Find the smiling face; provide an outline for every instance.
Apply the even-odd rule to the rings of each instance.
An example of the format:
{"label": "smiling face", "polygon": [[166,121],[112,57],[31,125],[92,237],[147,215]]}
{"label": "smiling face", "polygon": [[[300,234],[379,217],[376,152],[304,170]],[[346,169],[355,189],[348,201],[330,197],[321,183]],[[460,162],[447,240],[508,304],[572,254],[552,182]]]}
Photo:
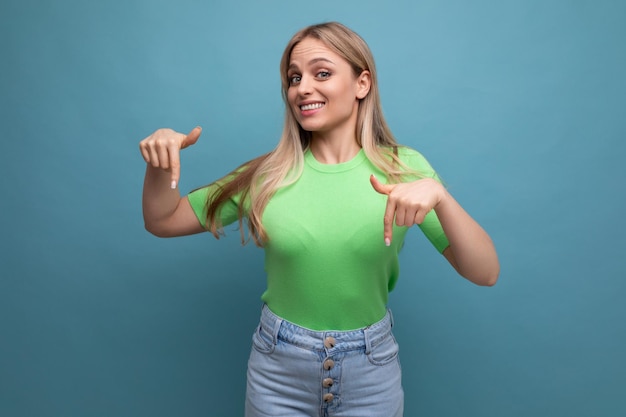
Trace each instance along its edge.
{"label": "smiling face", "polygon": [[370,85],[369,72],[365,71],[357,75],[347,61],[319,40],[307,37],[295,45],[290,56],[287,78],[289,83],[287,93],[287,100],[299,124],[304,130],[312,132],[314,137],[320,135],[339,134],[354,139],[359,100],[367,95]]}

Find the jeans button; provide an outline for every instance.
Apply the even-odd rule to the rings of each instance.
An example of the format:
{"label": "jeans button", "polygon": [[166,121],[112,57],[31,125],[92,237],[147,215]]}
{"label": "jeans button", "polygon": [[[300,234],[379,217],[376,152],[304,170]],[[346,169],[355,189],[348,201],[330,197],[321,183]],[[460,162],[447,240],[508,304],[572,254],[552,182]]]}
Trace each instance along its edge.
{"label": "jeans button", "polygon": [[332,386],[333,384],[333,379],[331,378],[326,378],[322,381],[323,387],[328,388]]}
{"label": "jeans button", "polygon": [[334,395],[332,393],[328,393],[323,396],[324,403],[329,403],[334,400]]}
{"label": "jeans button", "polygon": [[331,336],[329,336],[324,339],[324,346],[328,349],[335,347],[336,343],[336,339]]}
{"label": "jeans button", "polygon": [[335,363],[332,359],[329,358],[325,360],[323,364],[323,368],[328,371],[329,370],[330,370],[334,367]]}

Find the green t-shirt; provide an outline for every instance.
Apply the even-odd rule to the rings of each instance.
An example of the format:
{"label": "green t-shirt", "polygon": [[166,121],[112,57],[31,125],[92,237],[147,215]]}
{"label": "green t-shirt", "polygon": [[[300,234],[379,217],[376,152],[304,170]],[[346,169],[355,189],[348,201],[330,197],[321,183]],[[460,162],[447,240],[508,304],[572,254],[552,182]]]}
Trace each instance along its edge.
{"label": "green t-shirt", "polygon": [[[376,192],[370,184],[369,177],[372,173],[384,182],[385,175],[372,164],[361,150],[351,161],[338,164],[323,164],[317,161],[309,150],[305,154],[305,164],[301,177],[292,185],[278,189],[266,207],[262,217],[263,225],[269,239],[265,246],[265,268],[267,275],[267,288],[261,298],[274,313],[301,326],[315,330],[347,330],[365,327],[380,320],[386,313],[388,294],[395,286],[399,273],[398,255],[408,228],[394,226],[392,245],[388,247],[384,244],[383,221],[387,197]],[[433,210],[419,227],[439,252],[443,252],[449,243]],[[398,155],[406,165],[427,176],[437,178],[432,168],[423,156],[412,149],[401,147]],[[205,223],[205,205],[210,186],[189,193],[189,201],[201,223]],[[237,197],[221,206],[220,217],[224,226],[237,221]]]}

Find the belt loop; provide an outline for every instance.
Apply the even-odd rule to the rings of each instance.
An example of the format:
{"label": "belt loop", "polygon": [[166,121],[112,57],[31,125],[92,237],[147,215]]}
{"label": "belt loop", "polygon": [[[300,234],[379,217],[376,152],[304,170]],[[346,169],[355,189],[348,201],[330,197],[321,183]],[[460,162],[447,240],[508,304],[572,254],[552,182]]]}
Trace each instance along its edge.
{"label": "belt loop", "polygon": [[279,331],[283,321],[283,319],[281,318],[276,317],[276,319],[274,323],[274,327],[272,336],[273,338],[273,344],[276,345],[277,345],[278,341],[278,337]]}
{"label": "belt loop", "polygon": [[390,321],[390,325],[392,329],[394,325],[394,323],[393,315],[391,309],[388,308],[387,310],[389,315]]}
{"label": "belt loop", "polygon": [[369,334],[370,330],[370,328],[368,325],[363,331],[364,335],[365,347],[365,354],[368,355],[370,354],[371,350],[371,342]]}

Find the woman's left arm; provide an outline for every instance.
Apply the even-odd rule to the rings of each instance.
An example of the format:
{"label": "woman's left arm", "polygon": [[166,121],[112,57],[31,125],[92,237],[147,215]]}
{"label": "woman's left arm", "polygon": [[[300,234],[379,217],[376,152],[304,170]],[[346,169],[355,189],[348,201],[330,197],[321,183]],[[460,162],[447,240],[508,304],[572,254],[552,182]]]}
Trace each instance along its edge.
{"label": "woman's left arm", "polygon": [[490,237],[485,231],[441,185],[444,191],[444,196],[434,208],[450,243],[449,247],[444,250],[443,255],[456,270],[461,275],[476,284],[490,286],[494,285],[498,278],[500,269],[498,257],[493,243]]}
{"label": "woman's left arm", "polygon": [[388,195],[387,205],[384,220],[384,237],[387,244],[391,242],[394,219],[397,226],[411,226],[415,224],[421,224],[428,213],[434,209],[437,214],[450,245],[443,253],[445,257],[460,275],[474,283],[480,285],[491,286],[495,284],[498,278],[500,268],[497,254],[491,238],[479,224],[474,220],[439,182],[433,179],[423,179],[412,182],[395,184],[382,184],[372,175],[371,180],[372,185],[377,192]]}

